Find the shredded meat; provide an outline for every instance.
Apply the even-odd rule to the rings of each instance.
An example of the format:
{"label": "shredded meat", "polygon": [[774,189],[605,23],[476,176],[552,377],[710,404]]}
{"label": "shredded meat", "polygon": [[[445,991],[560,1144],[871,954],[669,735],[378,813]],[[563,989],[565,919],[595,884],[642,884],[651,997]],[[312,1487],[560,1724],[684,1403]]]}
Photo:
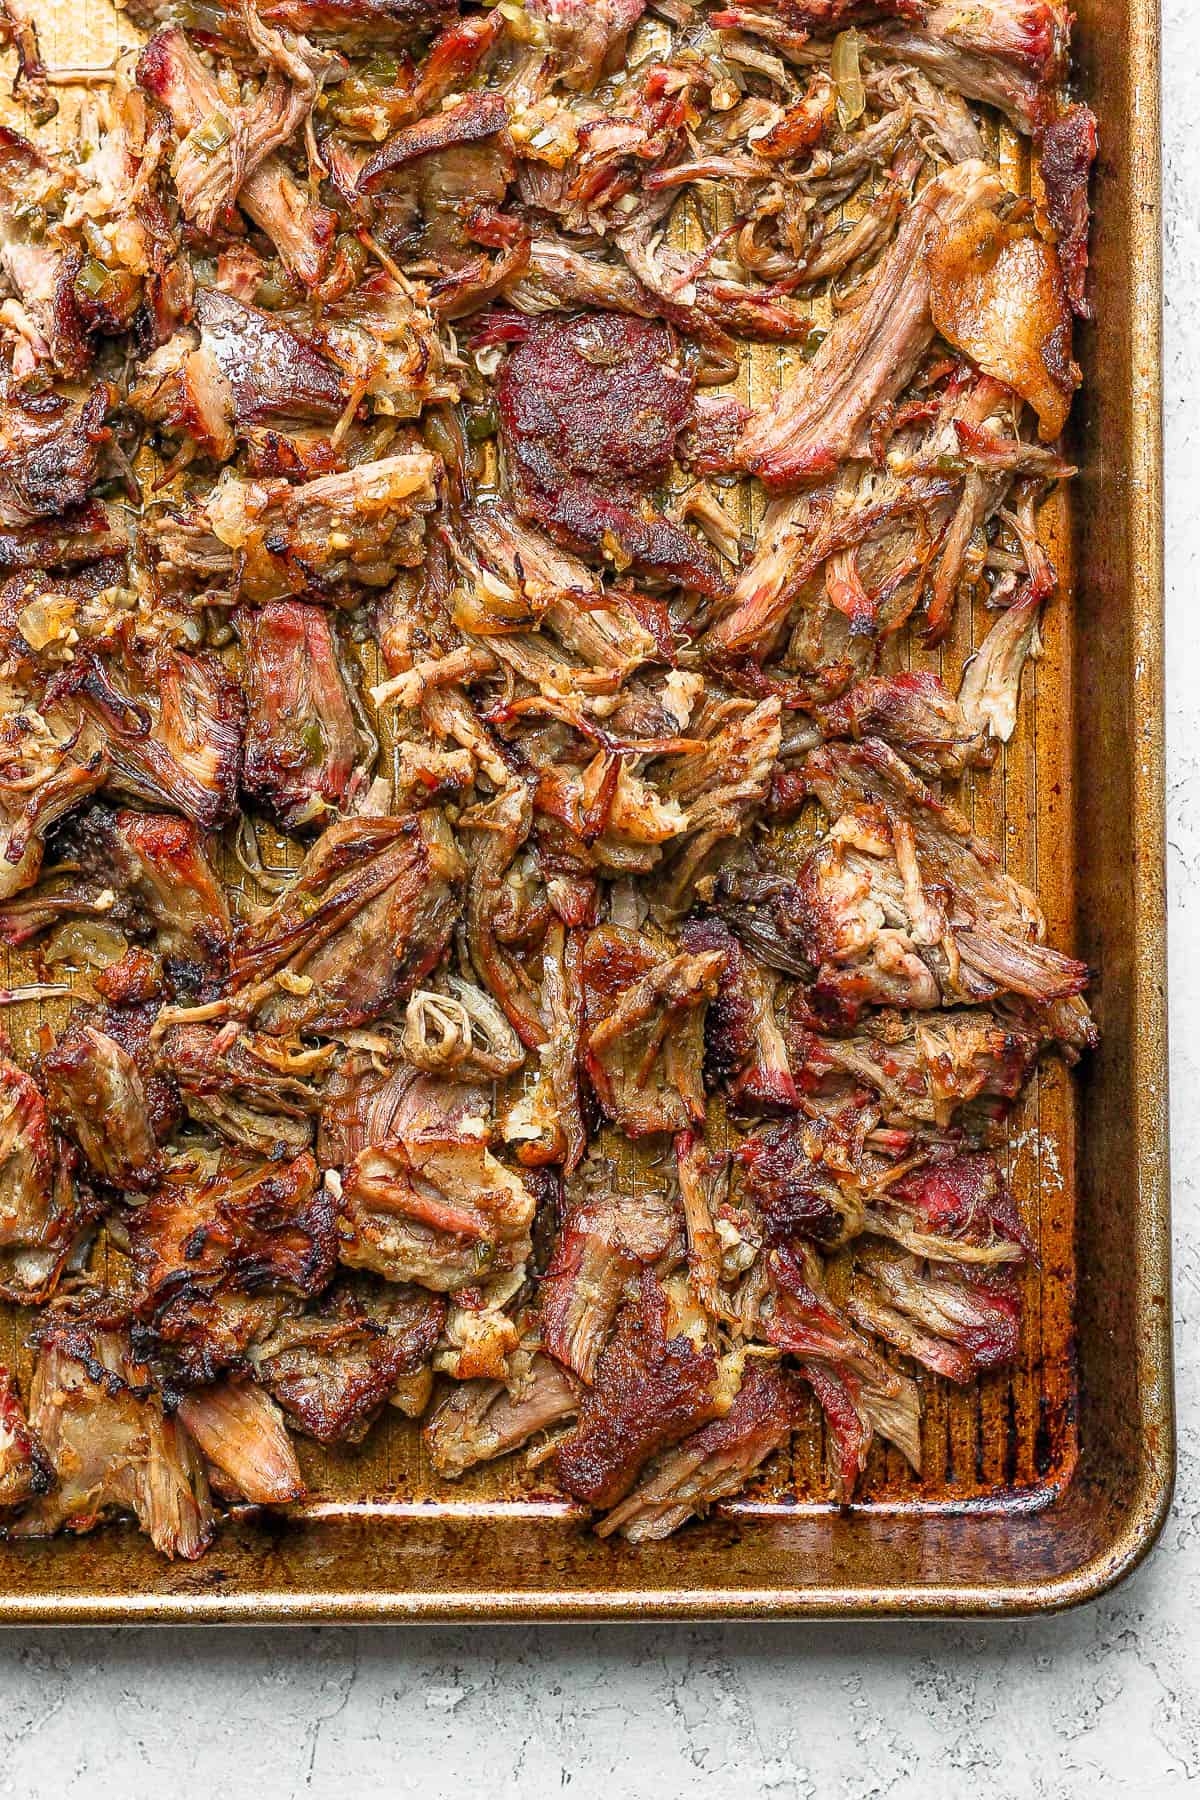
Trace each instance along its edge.
{"label": "shredded meat", "polygon": [[55,1478],[53,1467],[40,1441],[31,1429],[11,1376],[6,1369],[0,1369],[0,1509],[7,1510],[20,1506],[36,1496],[44,1494],[52,1485]]}
{"label": "shredded meat", "polygon": [[208,1461],[211,1481],[232,1496],[260,1506],[284,1505],[304,1497],[305,1490],[296,1456],[278,1407],[264,1391],[251,1383],[228,1380],[183,1396],[175,1415]]}
{"label": "shredded meat", "polygon": [[740,1492],[757,1468],[790,1438],[797,1407],[790,1380],[770,1365],[752,1365],[729,1414],[698,1431],[661,1456],[630,1495],[605,1516],[598,1529],[602,1537],[618,1531],[633,1543],[666,1537],[692,1516],[703,1515],[714,1503]]}
{"label": "shredded meat", "polygon": [[[455,0],[129,0],[140,46],[97,75],[57,149],[0,127],[0,940],[16,957],[4,1003],[53,1002],[0,1039],[0,1292],[38,1356],[27,1406],[0,1369],[0,1503],[5,1533],[37,1537],[130,1512],[165,1555],[200,1555],[222,1509],[299,1507],[316,1460],[345,1467],[390,1414],[424,1422],[421,1456],[369,1450],[370,1467],[453,1478],[521,1450],[525,1473],[636,1546],[733,1501],[763,1470],[799,1501],[788,1442],[821,1408],[832,1502],[850,1501],[882,1438],[919,1470],[921,1380],[964,1383],[1034,1354],[1019,1303],[1040,1217],[1006,1133],[1036,1068],[1096,1044],[1085,967],[974,820],[998,817],[989,771],[1015,736],[1058,579],[1039,524],[1066,462],[1077,318],[1085,320],[1095,117],[1072,96],[1066,0],[532,0],[463,9]],[[74,72],[45,66],[25,0],[0,0],[16,99],[42,124]]]}
{"label": "shredded meat", "polygon": [[215,1527],[202,1455],[183,1423],[165,1412],[161,1396],[149,1385],[147,1369],[134,1356],[127,1333],[117,1321],[62,1313],[50,1316],[40,1332],[40,1351],[30,1390],[30,1421],[54,1470],[57,1485],[26,1508],[8,1529],[16,1537],[43,1537],[62,1529],[81,1533],[111,1513],[132,1513],[160,1553],[192,1561],[206,1549]]}
{"label": "shredded meat", "polygon": [[928,251],[948,233],[999,197],[1001,189],[995,174],[980,162],[966,162],[946,172],[920,194],[862,303],[842,315],[809,365],[775,400],[751,415],[743,427],[735,451],[738,465],[758,475],[773,490],[827,478],[842,460],[867,453],[870,416],[893,401],[907,383],[934,338]]}
{"label": "shredded meat", "polygon": [[547,1352],[589,1385],[595,1380],[597,1363],[630,1277],[665,1254],[677,1227],[674,1210],[651,1192],[630,1203],[612,1193],[581,1201],[569,1211],[541,1287],[541,1339]]}
{"label": "shredded meat", "polygon": [[259,609],[244,609],[237,619],[244,650],[248,720],[242,781],[245,792],[268,807],[285,830],[298,831],[322,824],[330,814],[349,809],[368,778],[378,745],[368,725],[333,622],[324,609],[295,602],[275,602]]}

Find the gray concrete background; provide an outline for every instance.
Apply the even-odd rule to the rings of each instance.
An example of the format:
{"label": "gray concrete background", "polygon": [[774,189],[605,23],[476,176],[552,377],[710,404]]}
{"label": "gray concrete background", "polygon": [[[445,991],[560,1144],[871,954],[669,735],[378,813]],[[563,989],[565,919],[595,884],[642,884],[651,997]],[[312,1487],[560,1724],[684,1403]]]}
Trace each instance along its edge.
{"label": "gray concrete background", "polygon": [[1180,1794],[1200,1786],[1200,1359],[1193,1330],[1200,1315],[1200,1240],[1195,1213],[1200,1151],[1200,889],[1200,509],[1200,135],[1189,102],[1200,70],[1200,11],[1192,0],[1165,0],[1169,807],[1176,1271],[1181,1458],[1177,1505],[1157,1553],[1115,1596],[1078,1614],[1022,1625],[729,1628],[526,1628],[296,1631],[40,1632],[0,1634],[0,1792],[37,1800],[206,1794],[272,1800],[303,1796],[426,1794],[625,1796],[629,1800],[877,1800]]}

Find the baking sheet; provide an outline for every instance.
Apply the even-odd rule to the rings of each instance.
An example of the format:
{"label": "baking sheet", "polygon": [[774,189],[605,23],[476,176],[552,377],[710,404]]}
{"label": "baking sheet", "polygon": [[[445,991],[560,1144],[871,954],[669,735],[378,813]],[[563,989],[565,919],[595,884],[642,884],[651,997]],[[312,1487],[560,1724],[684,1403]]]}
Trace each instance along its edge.
{"label": "baking sheet", "polygon": [[[1039,1246],[1039,1263],[1024,1270],[1025,1320],[1018,1363],[964,1391],[923,1375],[922,1476],[916,1478],[898,1452],[876,1445],[853,1508],[831,1506],[818,1408],[754,1489],[663,1546],[598,1544],[568,1504],[538,1488],[519,1455],[448,1485],[432,1472],[412,1423],[390,1415],[358,1449],[298,1445],[311,1498],[287,1519],[247,1519],[227,1527],[199,1565],[165,1565],[130,1526],[43,1545],[0,1546],[0,1618],[496,1616],[546,1614],[721,1614],[1030,1608],[1082,1596],[1141,1550],[1166,1502],[1172,1449],[1166,1257],[1165,1044],[1162,1017],[1161,583],[1158,557],[1156,12],[1145,2],[1130,6],[1121,35],[1095,0],[1078,8],[1083,87],[1102,120],[1095,275],[1101,324],[1079,335],[1087,383],[1074,426],[1084,479],[1044,510],[1042,530],[1060,573],[1060,593],[1044,615],[1044,656],[1027,668],[1017,730],[992,771],[972,775],[961,792],[978,831],[1000,848],[1008,871],[1038,891],[1053,944],[1086,956],[1101,969],[1093,1000],[1105,1037],[1101,1052],[1075,1076],[1054,1060],[1041,1069],[1012,1117],[1005,1157],[1022,1216]],[[101,0],[78,12],[56,1],[36,8],[48,65],[101,66],[137,35]],[[990,621],[961,607],[949,640],[932,656],[904,638],[894,648],[900,665],[939,668],[951,690]],[[774,392],[790,356],[770,348],[752,352],[737,385],[748,399]],[[60,1024],[66,1007],[52,1003],[6,1021],[20,1051],[43,1020]],[[25,1382],[29,1366],[19,1323],[0,1320],[0,1343]],[[1015,188],[1029,179],[1025,146],[1005,141],[1005,174]],[[48,135],[74,129],[72,94]],[[1103,784],[1092,750],[1105,744]],[[11,983],[28,973],[15,957]]]}

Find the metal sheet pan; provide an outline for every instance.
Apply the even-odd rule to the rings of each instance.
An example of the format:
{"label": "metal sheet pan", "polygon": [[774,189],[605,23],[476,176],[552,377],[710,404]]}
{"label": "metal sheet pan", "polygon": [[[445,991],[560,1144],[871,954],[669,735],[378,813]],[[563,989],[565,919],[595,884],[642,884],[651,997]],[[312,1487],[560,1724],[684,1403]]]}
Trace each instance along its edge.
{"label": "metal sheet pan", "polygon": [[[200,1564],[165,1564],[130,1526],[37,1545],[0,1545],[0,1622],[73,1622],[858,1616],[1035,1613],[1091,1598],[1130,1571],[1152,1543],[1169,1507],[1173,1472],[1166,1065],[1160,373],[1159,11],[1155,0],[1131,0],[1118,24],[1103,0],[1077,0],[1078,85],[1102,121],[1093,260],[1098,323],[1079,334],[1085,384],[1072,427],[1082,478],[1044,520],[1063,579],[1014,738],[995,772],[978,778],[970,800],[978,826],[1002,843],[1010,869],[1039,889],[1054,940],[1098,969],[1094,998],[1103,1047],[1075,1076],[1051,1064],[1013,1119],[1008,1162],[1020,1203],[1039,1240],[1041,1266],[1027,1272],[1027,1319],[1019,1364],[963,1394],[925,1381],[924,1477],[915,1479],[894,1452],[876,1451],[857,1504],[839,1511],[826,1497],[818,1415],[752,1493],[663,1544],[600,1543],[563,1502],[504,1465],[449,1488],[432,1475],[409,1423],[391,1419],[358,1450],[304,1450],[312,1497],[298,1518],[234,1520]],[[128,32],[99,0],[80,11],[55,0],[37,7],[47,59],[56,64],[99,64]],[[957,676],[984,623],[963,616],[940,658],[948,679]],[[774,352],[746,373],[756,397],[780,378]],[[13,1320],[0,1333],[24,1373]]]}

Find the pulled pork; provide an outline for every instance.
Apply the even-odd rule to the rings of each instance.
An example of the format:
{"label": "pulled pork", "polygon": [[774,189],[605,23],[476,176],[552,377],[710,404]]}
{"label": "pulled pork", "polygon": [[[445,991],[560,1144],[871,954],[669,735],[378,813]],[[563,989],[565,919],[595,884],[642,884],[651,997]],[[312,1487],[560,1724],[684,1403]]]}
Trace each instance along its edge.
{"label": "pulled pork", "polygon": [[[1098,126],[1069,92],[1069,17],[1061,0],[538,0],[462,9],[452,0],[136,0],[145,42],[93,91],[61,151],[0,128],[0,941],[23,958],[2,998],[55,1001],[45,1020],[0,1041],[0,1295],[32,1315],[29,1409],[0,1370],[0,1529],[34,1537],[130,1513],[165,1555],[198,1556],[221,1509],[301,1504],[312,1446],[358,1446],[392,1410],[423,1422],[423,1464],[448,1481],[512,1452],[609,1536],[648,1542],[757,1488],[795,1495],[791,1435],[822,1414],[829,1501],[851,1501],[881,1439],[920,1473],[920,1383],[967,1383],[1031,1354],[1021,1312],[1038,1211],[1010,1170],[1006,1123],[1043,1058],[1075,1062],[1095,1041],[1085,964],[1052,941],[1038,900],[979,829],[992,764],[1027,752],[1022,696],[1058,578],[1038,530],[1045,497],[1075,473],[1061,445],[1078,380],[1074,321],[1088,317],[1089,180]],[[46,68],[24,7],[0,0],[18,96],[42,120],[69,73]],[[750,344],[783,345],[776,383]]]}

